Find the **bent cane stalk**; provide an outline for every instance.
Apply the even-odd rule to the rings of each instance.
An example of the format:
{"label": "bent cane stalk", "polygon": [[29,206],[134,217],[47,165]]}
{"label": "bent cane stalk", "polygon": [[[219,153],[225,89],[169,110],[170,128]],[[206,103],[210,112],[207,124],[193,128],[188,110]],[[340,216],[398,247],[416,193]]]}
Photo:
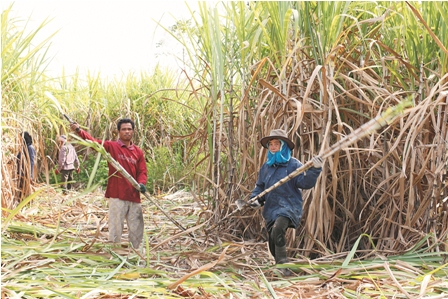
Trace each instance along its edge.
{"label": "bent cane stalk", "polygon": [[[340,150],[347,147],[356,141],[374,132],[395,120],[395,118],[403,114],[405,108],[412,106],[412,100],[409,98],[392,107],[387,108],[387,110],[373,119],[363,125],[324,151],[320,156],[324,160]],[[283,178],[273,185],[256,196],[252,198],[242,206],[242,208],[246,207],[250,204],[261,198],[268,193],[282,185],[305,171],[313,166],[313,162],[311,160],[306,163],[287,176]],[[238,212],[239,208],[231,212],[210,228],[206,230],[206,233],[210,232],[226,220]]]}
{"label": "bent cane stalk", "polygon": [[[90,147],[104,156],[109,163],[125,178],[132,184],[132,186],[138,190],[140,190],[140,186],[138,182],[106,151],[102,145],[96,142],[89,140],[85,140],[76,135],[72,135],[79,141],[79,143],[85,146]],[[162,207],[156,203],[146,191],[142,194],[163,213],[170,221],[183,231],[187,230],[177,221],[171,217],[168,213],[164,211]],[[189,233],[190,237],[195,238],[191,233]]]}

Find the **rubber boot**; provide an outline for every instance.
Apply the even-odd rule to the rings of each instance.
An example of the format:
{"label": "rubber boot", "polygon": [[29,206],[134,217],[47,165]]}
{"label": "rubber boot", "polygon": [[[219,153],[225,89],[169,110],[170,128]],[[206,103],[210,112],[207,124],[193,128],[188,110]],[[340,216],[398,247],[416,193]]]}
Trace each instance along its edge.
{"label": "rubber boot", "polygon": [[289,261],[287,257],[286,248],[286,246],[280,246],[282,247],[276,246],[275,247],[275,258],[276,264],[281,264],[288,263]]}
{"label": "rubber boot", "polygon": [[[284,264],[289,262],[286,251],[286,246],[280,246],[282,247],[276,246],[275,247],[275,258],[276,264]],[[279,268],[279,270],[282,274],[284,276],[291,276],[294,274],[293,273],[290,269],[286,268]]]}

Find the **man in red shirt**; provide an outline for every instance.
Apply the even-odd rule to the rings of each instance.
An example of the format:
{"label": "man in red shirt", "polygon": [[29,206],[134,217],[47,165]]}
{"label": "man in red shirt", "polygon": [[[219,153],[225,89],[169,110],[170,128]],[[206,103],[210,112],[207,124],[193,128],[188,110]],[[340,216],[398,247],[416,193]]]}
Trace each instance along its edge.
{"label": "man in red shirt", "polygon": [[132,139],[135,125],[131,119],[125,118],[120,120],[117,125],[119,139],[116,141],[104,141],[94,138],[85,131],[80,128],[79,124],[75,122],[71,124],[71,129],[75,131],[81,138],[103,144],[105,150],[140,184],[140,190],[135,189],[129,181],[124,177],[109,163],[108,181],[105,196],[109,201],[108,223],[109,227],[109,241],[116,243],[121,242],[121,237],[124,225],[124,220],[126,219],[129,235],[129,240],[133,247],[137,249],[140,247],[143,238],[144,224],[141,205],[140,192],[146,192],[147,170],[143,152],[140,148],[133,144]]}

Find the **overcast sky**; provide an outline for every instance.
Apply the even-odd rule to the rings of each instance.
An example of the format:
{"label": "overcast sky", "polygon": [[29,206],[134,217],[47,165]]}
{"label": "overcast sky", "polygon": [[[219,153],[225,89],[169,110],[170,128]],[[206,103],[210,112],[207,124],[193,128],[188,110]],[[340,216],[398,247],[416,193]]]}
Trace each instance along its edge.
{"label": "overcast sky", "polygon": [[[159,27],[153,19],[158,20],[165,26],[170,26],[174,24],[176,19],[188,18],[190,14],[184,1],[175,1],[165,0],[161,1],[107,0],[18,0],[14,1],[2,0],[2,11],[14,2],[11,17],[16,17],[21,20],[29,21],[27,28],[35,30],[46,18],[53,19],[39,35],[37,39],[42,39],[59,30],[55,37],[51,39],[50,56],[54,56],[49,69],[49,73],[56,76],[62,74],[62,67],[65,67],[66,74],[73,74],[77,66],[83,75],[87,70],[96,73],[101,72],[102,76],[115,77],[120,78],[130,72],[150,71],[158,61],[170,67],[175,67],[174,59],[163,55],[156,60],[156,53],[168,52],[178,45],[163,29]],[[197,7],[197,1],[188,1],[189,7]],[[156,48],[156,44],[163,41],[164,48]]]}

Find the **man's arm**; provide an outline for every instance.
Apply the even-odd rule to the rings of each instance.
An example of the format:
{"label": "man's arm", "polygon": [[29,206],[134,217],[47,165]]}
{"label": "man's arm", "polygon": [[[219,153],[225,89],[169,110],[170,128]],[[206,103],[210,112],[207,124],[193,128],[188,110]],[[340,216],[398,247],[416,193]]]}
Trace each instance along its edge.
{"label": "man's arm", "polygon": [[[265,186],[264,178],[265,176],[264,171],[264,167],[262,167],[259,172],[258,174],[257,183],[256,181],[255,187],[251,193],[250,198],[251,199],[261,193],[266,189]],[[258,203],[261,205],[264,205],[265,200],[266,202],[265,196],[262,197],[258,199]]]}
{"label": "man's arm", "polygon": [[323,168],[319,168],[311,167],[303,173],[302,173],[295,178],[295,185],[297,188],[304,189],[310,189],[314,187],[320,174]]}
{"label": "man's arm", "polygon": [[86,132],[87,131],[82,130],[77,122],[74,122],[70,124],[70,128],[79,136],[83,139],[86,140],[90,140],[98,143],[103,144],[103,141],[99,139],[96,139]]}

